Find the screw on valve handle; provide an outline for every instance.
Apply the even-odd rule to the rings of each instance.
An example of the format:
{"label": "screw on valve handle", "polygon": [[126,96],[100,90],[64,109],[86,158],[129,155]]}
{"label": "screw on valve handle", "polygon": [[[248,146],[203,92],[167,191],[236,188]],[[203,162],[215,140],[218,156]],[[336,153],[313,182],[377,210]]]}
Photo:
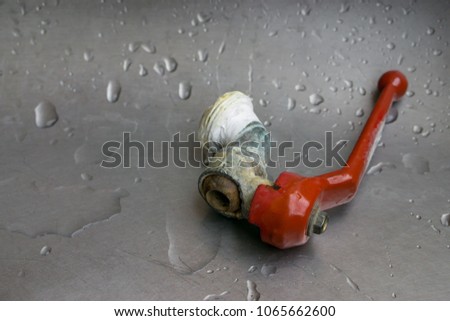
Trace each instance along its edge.
{"label": "screw on valve handle", "polygon": [[[381,76],[378,83],[380,95],[347,161],[347,166],[335,171],[314,177],[306,177],[290,172],[282,172],[273,184],[268,180],[265,165],[262,161],[266,143],[267,131],[253,112],[250,99],[242,93],[236,92],[225,94],[211,107],[203,115],[199,132],[203,144],[213,143],[218,145],[213,161],[209,163],[209,168],[199,177],[199,191],[208,204],[221,213],[230,217],[247,219],[251,223],[259,227],[262,241],[282,249],[305,244],[313,233],[320,234],[325,231],[328,223],[327,214],[323,211],[349,202],[354,197],[380,138],[389,109],[394,101],[398,100],[405,94],[408,84],[406,77],[400,71],[388,71]],[[259,147],[254,149],[251,157],[236,147],[241,143],[252,142]],[[254,155],[260,156],[256,164]],[[248,166],[237,166],[244,163]]]}

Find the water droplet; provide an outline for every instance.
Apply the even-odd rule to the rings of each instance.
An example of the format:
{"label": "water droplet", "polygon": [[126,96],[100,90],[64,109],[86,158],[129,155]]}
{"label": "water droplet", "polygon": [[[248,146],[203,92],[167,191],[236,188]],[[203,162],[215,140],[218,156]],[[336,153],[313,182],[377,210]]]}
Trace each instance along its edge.
{"label": "water droplet", "polygon": [[191,94],[192,87],[190,83],[185,81],[183,81],[179,83],[179,85],[178,94],[180,99],[185,100],[189,98]]}
{"label": "water droplet", "polygon": [[302,84],[296,84],[294,88],[296,91],[304,91],[306,90],[306,86]]}
{"label": "water droplet", "polygon": [[206,62],[208,58],[208,51],[205,49],[199,49],[197,52],[197,56],[199,61],[202,62]]}
{"label": "water droplet", "polygon": [[156,46],[153,44],[149,42],[150,43],[143,43],[141,44],[141,48],[146,52],[152,54],[156,53]]}
{"label": "water droplet", "polygon": [[294,109],[296,105],[296,100],[290,97],[288,97],[287,108],[290,111]]}
{"label": "water droplet", "polygon": [[22,36],[21,31],[17,28],[13,28],[12,33],[13,37],[18,38]]}
{"label": "water droplet", "polygon": [[411,97],[412,97],[416,94],[414,93],[416,92],[408,90],[406,93],[406,96]]}
{"label": "water droplet", "polygon": [[344,83],[345,88],[352,88],[353,86],[353,81],[349,80],[345,80],[343,81]]}
{"label": "water droplet", "polygon": [[407,168],[411,169],[414,172],[419,174],[423,174],[430,171],[429,166],[429,164],[428,160],[421,156],[409,153],[408,153],[404,155],[403,155],[402,159],[403,165]]}
{"label": "water droplet", "polygon": [[390,50],[396,49],[395,48],[395,44],[393,43],[389,43],[385,46]]}
{"label": "water droplet", "polygon": [[123,65],[123,69],[125,72],[128,71],[132,63],[132,60],[130,58],[126,58],[125,60],[124,58]]}
{"label": "water droplet", "polygon": [[121,91],[121,87],[120,83],[116,80],[110,80],[108,83],[106,93],[106,95],[108,102],[113,103],[117,101],[119,99]]}
{"label": "water droplet", "polygon": [[350,130],[353,131],[354,131],[355,127],[355,125],[353,121],[349,121],[348,123],[350,126]]}
{"label": "water droplet", "polygon": [[88,49],[84,51],[83,55],[83,59],[87,62],[89,62],[93,60],[94,58],[93,51],[90,49]]}
{"label": "water droplet", "polygon": [[388,124],[392,123],[397,120],[398,116],[398,112],[397,108],[391,107],[393,108],[390,108],[388,115],[385,122]]}
{"label": "water droplet", "polygon": [[433,35],[435,33],[435,29],[434,28],[430,26],[431,27],[428,27],[426,32],[428,36],[429,35]]}
{"label": "water droplet", "polygon": [[450,224],[450,213],[445,213],[441,215],[440,221],[443,226],[449,226]]}
{"label": "water droplet", "polygon": [[397,296],[395,292],[392,292],[391,296],[393,297],[391,298],[396,298]]}
{"label": "water droplet", "polygon": [[205,272],[208,274],[210,274],[215,273],[213,272],[215,271],[210,269]]}
{"label": "water droplet", "polygon": [[363,96],[367,95],[366,94],[366,89],[362,87],[359,87],[358,90],[359,94]]}
{"label": "water droplet", "polygon": [[305,7],[301,8],[300,12],[302,16],[308,16],[310,13],[311,12],[311,8],[307,6],[303,6]]}
{"label": "water droplet", "polygon": [[209,14],[207,14],[203,12],[199,12],[196,17],[199,23],[206,23],[210,21],[211,17],[211,15]]}
{"label": "water droplet", "polygon": [[426,130],[421,133],[422,137],[428,137],[430,135],[430,131]]}
{"label": "water droplet", "polygon": [[331,91],[335,93],[337,92],[338,88],[334,86],[331,86],[329,87],[330,91]]}
{"label": "water droplet", "polygon": [[226,45],[225,41],[222,41],[222,42],[219,47],[218,54],[220,55],[224,52]]}
{"label": "water droplet", "polygon": [[142,182],[142,178],[138,177],[135,177],[134,180],[135,185],[137,183],[138,183]]}
{"label": "water droplet", "polygon": [[82,180],[87,181],[91,181],[93,178],[93,176],[87,173],[82,173],[81,176]]}
{"label": "water droplet", "polygon": [[339,10],[339,13],[343,13],[348,12],[350,8],[350,4],[346,3],[342,3]]}
{"label": "water droplet", "polygon": [[358,291],[360,290],[358,285],[350,278],[347,275],[346,277],[346,281],[347,283],[353,290]]}
{"label": "water droplet", "polygon": [[42,247],[40,251],[40,255],[42,256],[46,256],[51,253],[52,249],[52,248],[47,245],[46,245]]}
{"label": "water droplet", "polygon": [[431,224],[430,226],[434,232],[435,231],[438,235],[439,234],[442,232],[433,224]]}
{"label": "water droplet", "polygon": [[140,45],[140,42],[130,42],[128,45],[128,50],[131,52],[135,52],[139,49]]}
{"label": "water droplet", "polygon": [[355,116],[358,117],[363,117],[364,115],[364,110],[362,108],[358,108],[355,112]]}
{"label": "water droplet", "polygon": [[281,89],[282,85],[281,86],[281,81],[277,79],[273,79],[272,82],[273,86],[277,89]]}
{"label": "water droplet", "polygon": [[320,107],[313,107],[309,109],[309,112],[315,114],[320,114],[322,110],[321,109]]}
{"label": "water droplet", "polygon": [[421,249],[421,245],[416,245],[417,250],[418,249]]}
{"label": "water droplet", "polygon": [[385,168],[394,169],[397,167],[393,164],[388,162],[379,162],[379,163],[369,168],[368,172],[367,170],[367,175],[375,175],[381,173]]}
{"label": "water droplet", "polygon": [[189,31],[188,35],[191,39],[192,38],[197,35],[198,35],[198,32],[196,31]]}
{"label": "water droplet", "polygon": [[66,56],[70,56],[72,55],[72,51],[71,47],[67,47],[64,51],[64,52]]}
{"label": "water droplet", "polygon": [[438,49],[434,49],[436,50],[433,50],[433,55],[436,56],[441,56],[442,54],[442,50]]}
{"label": "water droplet", "polygon": [[256,271],[257,269],[258,268],[254,265],[253,265],[249,267],[248,272],[248,273],[252,273]]}
{"label": "water droplet", "polygon": [[54,125],[58,119],[58,117],[55,106],[51,103],[47,101],[42,101],[36,106],[34,110],[35,112],[35,122],[37,127],[41,128],[45,128],[50,127]]}
{"label": "water droplet", "polygon": [[166,70],[171,73],[175,71],[178,65],[177,61],[172,57],[164,57],[163,60],[165,67]]}
{"label": "water droplet", "polygon": [[272,31],[268,33],[269,38],[270,37],[273,37],[278,35],[278,31]]}
{"label": "water droplet", "polygon": [[414,217],[418,220],[421,220],[423,218],[418,214]]}
{"label": "water droplet", "polygon": [[273,265],[267,264],[263,264],[263,266],[261,268],[261,272],[265,277],[269,277],[271,275],[275,274],[277,270],[277,267]]}
{"label": "water droplet", "polygon": [[256,283],[250,280],[247,280],[247,301],[259,301],[260,297],[260,293],[257,291],[257,287]]}
{"label": "water droplet", "polygon": [[268,105],[268,101],[264,99],[260,98],[262,99],[259,99],[259,105],[263,107],[266,107]]}
{"label": "water droplet", "polygon": [[309,102],[313,105],[315,106],[319,105],[324,102],[324,98],[320,95],[316,93],[313,94],[309,96]]}
{"label": "water droplet", "polygon": [[414,125],[412,128],[413,133],[415,134],[419,134],[423,131],[423,127],[422,127],[418,125]]}
{"label": "water droplet", "polygon": [[163,66],[160,62],[156,62],[153,66],[153,70],[160,76],[163,76],[165,74],[165,70]]}
{"label": "water droplet", "polygon": [[338,267],[332,264],[329,264],[330,268],[335,271],[340,273],[341,272],[343,271]]}
{"label": "water droplet", "polygon": [[138,72],[139,76],[144,77],[148,75],[148,69],[147,71],[146,67],[141,64],[139,64],[139,70]]}
{"label": "water droplet", "polygon": [[216,301],[223,300],[223,297],[229,293],[229,291],[225,291],[219,294],[220,295],[214,294],[210,294],[204,297],[203,301]]}

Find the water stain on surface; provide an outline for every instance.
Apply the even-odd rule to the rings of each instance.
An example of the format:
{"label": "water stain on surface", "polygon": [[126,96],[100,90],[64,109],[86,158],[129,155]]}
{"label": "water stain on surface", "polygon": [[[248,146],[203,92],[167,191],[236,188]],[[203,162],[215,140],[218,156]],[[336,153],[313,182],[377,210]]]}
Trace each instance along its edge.
{"label": "water stain on surface", "polygon": [[212,216],[208,213],[198,213],[197,215],[185,216],[185,212],[176,209],[175,211],[167,215],[166,222],[166,230],[169,241],[168,256],[170,263],[175,270],[182,274],[191,274],[201,269],[214,259],[220,247],[222,223],[220,217]]}
{"label": "water stain on surface", "polygon": [[102,161],[103,157],[102,153],[101,152],[101,146],[98,145],[88,141],[84,143],[75,150],[74,155],[74,159],[76,164],[83,164],[81,165],[90,164],[98,164]]}
{"label": "water stain on surface", "polygon": [[[8,231],[21,233],[30,237],[34,237],[51,234],[55,234],[67,237],[71,237],[76,232],[95,222],[106,220],[113,215],[121,212],[120,199],[129,195],[122,189],[115,190],[97,189],[82,185],[62,186],[55,187],[39,186],[34,182],[21,184],[17,182],[0,186],[0,202],[12,210],[2,214],[0,226]],[[33,207],[27,204],[32,201]]]}
{"label": "water stain on surface", "polygon": [[430,171],[429,164],[428,160],[422,156],[410,153],[408,153],[404,155],[403,154],[402,161],[405,168],[410,169],[415,173],[419,174],[423,174]]}
{"label": "water stain on surface", "polygon": [[275,274],[277,270],[277,267],[275,265],[267,264],[263,264],[263,266],[261,268],[261,274],[262,274],[266,277],[268,277]]}

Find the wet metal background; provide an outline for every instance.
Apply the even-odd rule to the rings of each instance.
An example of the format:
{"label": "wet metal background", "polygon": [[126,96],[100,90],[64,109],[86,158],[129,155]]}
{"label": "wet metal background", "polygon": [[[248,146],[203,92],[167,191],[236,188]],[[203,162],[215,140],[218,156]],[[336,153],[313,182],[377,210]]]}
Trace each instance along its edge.
{"label": "wet metal background", "polygon": [[[242,300],[260,295],[261,300],[377,300],[450,300],[450,232],[446,213],[450,212],[449,47],[449,1],[136,1],[1,0],[0,11],[0,299],[191,300],[213,299]],[[344,152],[348,155],[375,101],[377,79],[388,69],[399,69],[407,75],[410,85],[407,95],[392,111],[380,145],[354,202],[331,211],[327,233],[315,237],[304,247],[281,251],[261,243],[257,230],[245,223],[223,218],[208,207],[196,190],[200,168],[137,168],[136,155],[131,169],[101,169],[101,145],[130,131],[133,140],[162,142],[178,132],[185,136],[196,130],[203,110],[225,91],[240,90],[252,96],[256,112],[277,141],[292,140],[299,148],[309,140],[324,141],[326,130],[332,130],[336,139],[350,140]],[[300,165],[295,171],[309,176],[331,170],[326,168],[310,169]],[[281,166],[271,171],[273,178],[285,169]]]}

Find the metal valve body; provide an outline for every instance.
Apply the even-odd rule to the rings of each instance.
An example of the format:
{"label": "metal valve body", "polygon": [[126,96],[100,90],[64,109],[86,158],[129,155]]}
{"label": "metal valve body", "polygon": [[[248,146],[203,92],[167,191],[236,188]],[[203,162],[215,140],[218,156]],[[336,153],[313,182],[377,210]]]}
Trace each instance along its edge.
{"label": "metal valve body", "polygon": [[[215,209],[226,216],[248,219],[249,222],[259,227],[261,239],[265,242],[282,249],[305,244],[313,233],[319,234],[325,231],[328,223],[328,217],[323,211],[348,202],[354,197],[379,141],[390,106],[405,94],[408,84],[406,77],[400,71],[388,71],[378,81],[379,98],[369,117],[347,162],[347,166],[333,172],[313,177],[304,177],[294,173],[284,172],[272,183],[268,180],[263,155],[267,142],[263,139],[267,133],[264,127],[254,114],[250,99],[242,93],[234,92],[223,95],[216,103],[205,112],[201,121],[200,134],[203,142],[220,143],[221,148],[215,154],[215,160],[209,164],[209,168],[199,178],[199,190],[204,199]],[[253,140],[255,148],[254,153],[260,156],[257,164],[252,157],[242,153],[237,145]],[[230,132],[225,125],[230,123],[237,124]],[[235,166],[243,162],[253,166]],[[239,116],[243,116],[244,121],[239,121]]]}

